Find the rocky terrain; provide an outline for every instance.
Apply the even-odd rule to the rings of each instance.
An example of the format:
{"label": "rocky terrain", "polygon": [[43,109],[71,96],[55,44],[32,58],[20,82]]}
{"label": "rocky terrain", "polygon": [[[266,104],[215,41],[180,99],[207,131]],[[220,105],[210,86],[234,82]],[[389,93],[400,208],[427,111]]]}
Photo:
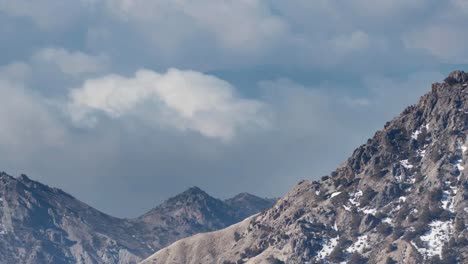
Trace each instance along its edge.
{"label": "rocky terrain", "polygon": [[222,264],[245,263],[289,263],[403,263],[407,264],[432,263],[468,263],[468,231],[466,227],[468,220],[468,182],[466,170],[468,151],[467,133],[468,127],[468,73],[457,71],[450,74],[443,83],[434,83],[430,92],[422,97],[417,105],[410,106],[364,144],[355,150],[351,157],[328,176],[324,176],[320,181],[302,181],[270,209],[223,230],[183,239],[159,251],[142,263],[148,264],[195,263],[217,263]]}
{"label": "rocky terrain", "polygon": [[221,229],[241,221],[246,218],[263,210],[272,206],[276,200],[260,198],[250,194],[243,193],[225,201],[220,200],[212,197],[197,187],[192,187],[186,191],[170,199],[138,218],[131,221],[143,225],[145,228],[144,232],[139,237],[145,241],[152,241],[151,247],[156,248],[162,248],[170,243],[193,234],[211,231]]}
{"label": "rocky terrain", "polygon": [[38,264],[46,263],[125,264],[137,263],[159,249],[181,238],[201,232],[212,231],[226,227],[264,209],[273,205],[274,201],[260,198],[247,194],[242,194],[243,199],[234,198],[224,201],[213,198],[198,188],[194,187],[179,195],[168,200],[140,217],[132,219],[120,219],[105,214],[81,202],[70,195],[58,189],[49,187],[23,175],[17,178],[0,172],[0,263],[11,264],[11,263]]}

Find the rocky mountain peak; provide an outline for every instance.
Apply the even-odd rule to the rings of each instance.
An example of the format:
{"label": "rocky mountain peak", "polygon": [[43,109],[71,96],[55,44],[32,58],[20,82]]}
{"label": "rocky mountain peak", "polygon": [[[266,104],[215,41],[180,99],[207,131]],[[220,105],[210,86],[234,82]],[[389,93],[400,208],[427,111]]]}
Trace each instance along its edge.
{"label": "rocky mountain peak", "polygon": [[0,179],[8,180],[13,179],[15,178],[11,176],[5,172],[1,171],[3,172],[0,172]]}
{"label": "rocky mountain peak", "polygon": [[237,212],[222,201],[210,196],[199,188],[194,187],[171,199],[141,217],[130,219],[120,219],[105,214],[91,207],[59,189],[50,187],[32,179],[25,175],[14,177],[2,172],[0,176],[0,263],[23,263],[28,264],[59,263],[104,264],[135,264],[155,251],[181,238],[201,232],[213,231],[227,226],[239,221]]}
{"label": "rocky mountain peak", "polygon": [[27,175],[23,174],[21,174],[18,178],[19,181],[24,182],[32,182],[34,181],[30,179]]}
{"label": "rocky mountain peak", "polygon": [[446,79],[444,81],[449,84],[464,83],[468,83],[468,73],[463,71],[458,70],[450,73]]}
{"label": "rocky mountain peak", "polygon": [[188,208],[195,210],[199,208],[212,207],[221,207],[225,206],[222,201],[215,198],[211,196],[202,190],[198,187],[194,186],[179,194],[175,196],[168,199],[148,213],[151,213],[152,211],[171,210],[174,208],[178,208],[179,209],[183,207]]}
{"label": "rocky mountain peak", "polygon": [[197,186],[193,186],[188,189],[180,194],[174,197],[175,201],[177,199],[188,199],[192,198],[208,199],[213,198],[204,191],[198,187]]}
{"label": "rocky mountain peak", "polygon": [[263,211],[264,209],[272,207],[276,203],[277,199],[271,199],[261,198],[257,196],[247,193],[241,193],[231,198],[226,200],[225,199],[225,203],[229,205],[236,213],[239,220],[245,219],[247,217],[256,213]]}
{"label": "rocky mountain peak", "polygon": [[[218,232],[186,239],[156,253],[147,263],[191,263],[205,262],[218,263],[332,263],[468,263],[468,180],[466,170],[468,163],[468,89],[465,84],[467,74],[460,71],[451,73],[444,83],[437,83],[432,86],[432,91],[421,97],[418,104],[406,108],[401,115],[389,122],[369,140],[353,152],[352,156],[328,176],[314,182],[304,181],[299,184],[270,209],[239,224]],[[200,245],[210,245],[207,249]]]}
{"label": "rocky mountain peak", "polygon": [[202,189],[197,186],[194,186],[187,189],[187,190],[182,193],[193,193],[197,194],[201,193],[206,194],[206,192],[202,190]]}
{"label": "rocky mountain peak", "polygon": [[229,199],[232,200],[251,200],[262,199],[257,196],[253,195],[249,193],[243,192],[245,193],[240,193],[235,196]]}

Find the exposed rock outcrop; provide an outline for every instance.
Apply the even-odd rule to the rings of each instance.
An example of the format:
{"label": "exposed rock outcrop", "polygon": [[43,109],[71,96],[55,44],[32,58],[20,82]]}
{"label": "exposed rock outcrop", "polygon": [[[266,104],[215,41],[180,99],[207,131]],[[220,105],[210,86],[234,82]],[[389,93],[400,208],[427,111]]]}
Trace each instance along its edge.
{"label": "exposed rock outcrop", "polygon": [[421,97],[419,103],[404,110],[402,114],[387,124],[363,145],[356,149],[350,158],[328,177],[312,182],[302,181],[272,208],[226,229],[181,240],[166,248],[159,251],[142,263],[148,264],[195,263],[343,263],[468,263],[468,231],[466,227],[468,220],[468,182],[466,170],[468,151],[468,73],[458,71],[450,74],[444,83],[434,83],[431,92]]}

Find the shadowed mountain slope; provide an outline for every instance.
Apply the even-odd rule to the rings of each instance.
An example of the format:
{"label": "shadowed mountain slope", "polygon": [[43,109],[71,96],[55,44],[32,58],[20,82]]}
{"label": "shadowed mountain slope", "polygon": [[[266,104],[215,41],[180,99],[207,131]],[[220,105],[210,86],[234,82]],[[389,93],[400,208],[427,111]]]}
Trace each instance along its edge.
{"label": "shadowed mountain slope", "polygon": [[[58,189],[46,186],[23,175],[17,178],[1,173],[0,178],[0,263],[29,263],[33,264],[52,263],[78,263],[89,264],[93,263],[124,264],[137,263],[155,251],[181,238],[201,232],[211,231],[226,227],[240,220],[239,216],[244,216],[243,207],[232,207],[228,204],[212,197],[196,187],[168,200],[159,206],[142,216],[134,219],[120,219],[105,214],[81,202],[70,195]],[[273,204],[272,203],[246,204],[246,211],[253,212],[251,208],[258,208],[255,213]]]}

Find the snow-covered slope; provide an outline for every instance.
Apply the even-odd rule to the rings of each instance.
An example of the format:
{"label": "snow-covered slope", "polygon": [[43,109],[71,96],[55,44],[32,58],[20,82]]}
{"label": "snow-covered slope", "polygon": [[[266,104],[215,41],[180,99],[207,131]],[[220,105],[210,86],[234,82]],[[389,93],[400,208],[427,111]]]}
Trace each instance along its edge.
{"label": "snow-covered slope", "polygon": [[323,177],[321,181],[304,181],[300,183],[270,209],[224,230],[198,235],[178,241],[170,246],[159,251],[143,262],[144,264],[201,263],[286,263],[290,264],[303,263],[468,263],[468,201],[467,157],[468,141],[468,73],[458,71],[450,74],[443,83],[434,83],[431,92],[421,98],[419,103],[404,110],[402,114],[387,124],[363,145],[356,149],[350,158],[329,176]]}

